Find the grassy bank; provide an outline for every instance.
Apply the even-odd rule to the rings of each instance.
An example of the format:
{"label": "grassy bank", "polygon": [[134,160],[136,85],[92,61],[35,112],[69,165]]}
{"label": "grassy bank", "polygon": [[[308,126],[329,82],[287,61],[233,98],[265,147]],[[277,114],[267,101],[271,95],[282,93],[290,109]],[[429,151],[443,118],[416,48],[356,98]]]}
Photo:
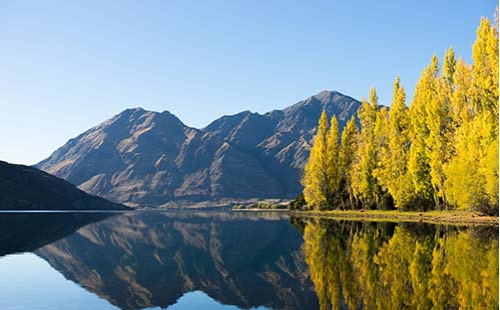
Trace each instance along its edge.
{"label": "grassy bank", "polygon": [[336,219],[351,219],[372,221],[415,222],[442,223],[465,224],[492,225],[498,225],[499,221],[499,217],[487,216],[483,216],[475,212],[459,211],[435,211],[421,212],[405,211],[403,212],[395,210],[388,211],[382,210],[331,210],[327,211],[290,211],[290,214],[299,217],[318,217]]}

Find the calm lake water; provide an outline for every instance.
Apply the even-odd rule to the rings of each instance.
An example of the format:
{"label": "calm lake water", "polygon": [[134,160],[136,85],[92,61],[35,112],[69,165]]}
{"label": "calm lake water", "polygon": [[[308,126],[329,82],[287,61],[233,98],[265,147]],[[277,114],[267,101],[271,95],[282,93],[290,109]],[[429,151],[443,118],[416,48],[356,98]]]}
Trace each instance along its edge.
{"label": "calm lake water", "polygon": [[216,212],[131,212],[121,213],[0,213],[0,309],[320,309],[498,309],[498,228],[494,226],[458,226],[417,223],[388,223],[289,218],[283,213]]}

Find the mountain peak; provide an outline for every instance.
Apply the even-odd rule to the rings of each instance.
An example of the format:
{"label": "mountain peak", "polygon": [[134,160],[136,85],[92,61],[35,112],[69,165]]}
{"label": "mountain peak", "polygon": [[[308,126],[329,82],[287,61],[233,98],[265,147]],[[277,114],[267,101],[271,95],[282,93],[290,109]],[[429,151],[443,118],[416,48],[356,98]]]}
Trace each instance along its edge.
{"label": "mountain peak", "polygon": [[174,115],[168,111],[154,112],[138,108],[128,109],[70,141],[37,166],[64,179],[93,194],[97,194],[116,201],[136,205],[149,205],[156,206],[167,205],[172,201],[207,201],[219,199],[282,198],[294,198],[301,190],[300,179],[322,109],[326,110],[329,117],[336,114],[340,129],[358,109],[360,102],[335,91],[324,90],[282,110],[276,110],[263,114],[253,113],[247,110],[234,115],[223,116],[202,129],[188,128]]}
{"label": "mountain peak", "polygon": [[341,93],[337,91],[328,90],[324,90],[314,95],[309,98],[314,98],[320,101],[325,104],[331,102],[336,101],[336,99],[345,98],[349,98],[350,100],[354,100],[354,99]]}
{"label": "mountain peak", "polygon": [[125,110],[123,111],[125,112],[129,111],[134,112],[143,112],[146,110],[141,107],[135,107],[133,108],[128,108]]}
{"label": "mountain peak", "polygon": [[120,113],[116,115],[116,117],[123,116],[129,117],[133,115],[141,115],[147,112],[149,112],[140,107],[136,107],[134,108],[128,108],[124,110]]}

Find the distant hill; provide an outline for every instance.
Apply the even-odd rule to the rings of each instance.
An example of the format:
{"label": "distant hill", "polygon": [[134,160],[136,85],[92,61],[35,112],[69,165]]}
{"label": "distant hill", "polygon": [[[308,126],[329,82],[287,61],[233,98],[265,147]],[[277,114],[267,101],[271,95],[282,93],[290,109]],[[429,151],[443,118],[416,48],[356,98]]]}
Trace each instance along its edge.
{"label": "distant hill", "polygon": [[125,206],[110,202],[102,198],[90,195],[80,190],[68,182],[32,167],[20,165],[15,165],[0,161],[0,210],[125,210],[130,209]]}
{"label": "distant hill", "polygon": [[275,110],[262,115],[248,111],[234,115],[221,117],[202,129],[188,128],[177,117],[166,111],[161,113],[148,111],[139,108],[129,109],[94,127],[68,142],[49,157],[36,165],[39,168],[73,183],[86,192],[102,196],[110,200],[135,206],[161,206],[173,201],[190,202],[228,199],[241,200],[253,198],[293,198],[301,192],[300,179],[311,145],[321,111],[325,108],[329,116],[335,114],[342,128],[360,106],[359,101],[334,91],[323,91],[282,110]]}

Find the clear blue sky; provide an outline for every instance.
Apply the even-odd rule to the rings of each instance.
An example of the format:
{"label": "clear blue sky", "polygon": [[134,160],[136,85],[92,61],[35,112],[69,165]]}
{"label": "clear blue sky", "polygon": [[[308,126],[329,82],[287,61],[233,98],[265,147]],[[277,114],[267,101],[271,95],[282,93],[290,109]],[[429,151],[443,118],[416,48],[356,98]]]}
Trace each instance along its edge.
{"label": "clear blue sky", "polygon": [[393,79],[399,74],[408,91],[412,93],[416,80],[434,52],[441,58],[446,48],[453,46],[457,54],[469,61],[476,28],[482,15],[491,17],[498,2],[490,0],[420,1],[353,1],[345,0],[315,1],[220,1],[216,0],[140,1],[32,1],[0,0],[0,133],[0,159],[14,163],[33,164],[45,158],[71,138],[127,108],[140,106],[146,109],[158,111],[169,110],[189,126],[201,128],[217,117],[246,110],[263,113],[275,109],[281,109],[324,89],[335,90],[359,99],[367,95],[371,85],[377,88],[381,103],[390,104]]}

